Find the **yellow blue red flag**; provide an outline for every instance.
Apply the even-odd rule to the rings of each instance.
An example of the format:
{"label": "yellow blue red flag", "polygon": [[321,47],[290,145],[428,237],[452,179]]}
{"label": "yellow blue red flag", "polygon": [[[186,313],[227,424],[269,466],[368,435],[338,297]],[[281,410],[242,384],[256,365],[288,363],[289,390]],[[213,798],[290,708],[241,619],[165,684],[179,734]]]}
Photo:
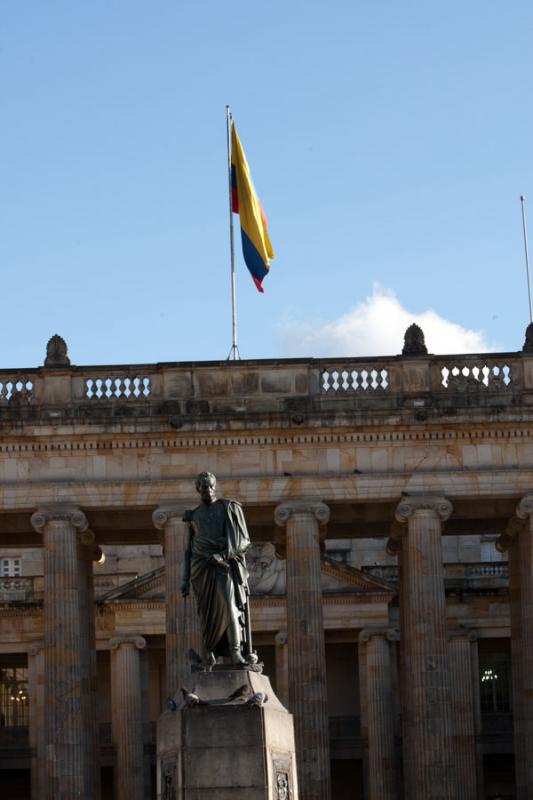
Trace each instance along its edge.
{"label": "yellow blue red flag", "polygon": [[255,191],[251,178],[248,164],[234,124],[232,130],[231,165],[232,196],[232,211],[240,215],[240,225],[244,259],[258,290],[263,293],[262,281],[269,271],[270,262],[275,256],[268,234],[266,217],[260,201]]}

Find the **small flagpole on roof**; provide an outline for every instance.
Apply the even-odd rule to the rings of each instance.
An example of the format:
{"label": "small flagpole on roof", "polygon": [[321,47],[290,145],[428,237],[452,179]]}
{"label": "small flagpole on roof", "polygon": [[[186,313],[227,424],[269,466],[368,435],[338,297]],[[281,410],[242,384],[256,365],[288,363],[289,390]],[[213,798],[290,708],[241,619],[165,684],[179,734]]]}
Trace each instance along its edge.
{"label": "small flagpole on roof", "polygon": [[524,242],[525,258],[528,292],[529,311],[530,317],[530,322],[533,322],[533,316],[531,294],[531,285],[529,265],[527,230],[525,212],[525,195],[520,195],[521,208],[522,222]]}
{"label": "small flagpole on roof", "polygon": [[237,323],[236,300],[236,289],[235,266],[233,215],[232,188],[231,147],[231,139],[232,117],[231,111],[229,105],[226,105],[226,112],[227,145],[228,167],[229,216],[230,218],[230,253],[231,275],[232,318],[232,345],[227,360],[240,360],[240,355],[237,340]]}

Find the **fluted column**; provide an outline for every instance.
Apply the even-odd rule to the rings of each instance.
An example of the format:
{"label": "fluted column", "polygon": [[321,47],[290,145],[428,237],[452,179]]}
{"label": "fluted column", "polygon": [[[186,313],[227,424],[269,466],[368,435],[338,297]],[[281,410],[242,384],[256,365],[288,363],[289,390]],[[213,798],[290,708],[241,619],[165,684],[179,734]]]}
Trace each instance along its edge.
{"label": "fluted column", "polygon": [[45,733],[44,694],[44,641],[34,641],[28,651],[28,684],[29,706],[29,742],[32,750],[31,769],[31,800],[41,800],[46,796],[45,763],[45,752],[46,746]]}
{"label": "fluted column", "polygon": [[188,540],[189,531],[188,524],[183,522],[182,517],[185,509],[184,505],[163,506],[154,511],[152,518],[155,527],[162,531],[162,535],[165,563],[166,640],[166,693],[172,698],[181,687],[190,688],[190,667],[187,655],[189,649],[202,651],[201,636],[196,604],[192,592],[184,599],[181,594],[181,585],[183,577],[184,556]]}
{"label": "fluted column", "polygon": [[94,582],[93,564],[101,558],[102,552],[100,548],[94,544],[86,546],[81,549],[80,565],[80,611],[82,618],[87,621],[82,627],[82,684],[84,688],[82,695],[82,714],[85,720],[86,730],[85,742],[87,753],[86,791],[92,796],[99,797],[101,792],[99,734],[97,712],[97,663],[96,650]]}
{"label": "fluted column", "polygon": [[397,775],[395,745],[390,644],[397,636],[394,631],[387,629],[362,630],[359,639],[359,647],[365,651],[361,653],[365,676],[366,701],[365,706],[365,729],[367,734],[368,750],[367,779],[368,783],[368,800],[397,800]]}
{"label": "fluted column", "polygon": [[115,774],[116,800],[144,800],[143,731],[142,697],[140,651],[147,645],[143,636],[118,636],[110,640],[111,660],[112,737],[116,750],[116,765]]}
{"label": "fluted column", "polygon": [[478,788],[476,736],[476,711],[475,692],[477,688],[473,682],[472,659],[472,646],[477,643],[477,635],[474,631],[458,630],[449,634],[449,651],[451,682],[453,687],[452,700],[454,735],[454,760],[456,772],[457,788],[456,794],[457,800],[476,800],[480,794]]}
{"label": "fluted column", "polygon": [[286,631],[279,631],[275,637],[275,657],[276,679],[276,693],[279,699],[286,708],[289,708],[289,670],[287,636]]}
{"label": "fluted column", "polygon": [[329,510],[325,503],[314,500],[288,501],[275,509],[275,521],[280,526],[286,526],[287,621],[289,671],[289,704],[295,720],[295,726],[300,800],[330,800],[329,738],[325,646],[322,606],[320,542],[320,525],[325,525],[329,518]]}
{"label": "fluted column", "polygon": [[513,710],[516,784],[517,800],[531,800],[533,796],[533,494],[522,498],[505,532],[498,541],[497,546],[501,551],[509,549],[509,568],[511,627],[511,644],[513,691]]}
{"label": "fluted column", "polygon": [[87,721],[83,697],[86,692],[85,673],[88,619],[86,597],[82,584],[80,563],[83,545],[93,545],[94,535],[87,530],[87,519],[80,509],[66,505],[57,505],[39,509],[31,518],[32,526],[44,536],[44,612],[45,680],[46,800],[72,800],[76,798],[91,800],[97,797],[95,783],[87,778],[94,766],[91,762],[91,749],[87,747]]}
{"label": "fluted column", "polygon": [[441,525],[450,515],[453,506],[446,499],[437,497],[408,497],[399,504],[396,513],[396,520],[405,527],[401,540],[401,579],[400,602],[405,606],[401,610],[402,666],[404,673],[402,680],[402,719],[405,785],[405,794],[411,800],[456,800],[455,787],[446,622],[446,608],[441,541]]}

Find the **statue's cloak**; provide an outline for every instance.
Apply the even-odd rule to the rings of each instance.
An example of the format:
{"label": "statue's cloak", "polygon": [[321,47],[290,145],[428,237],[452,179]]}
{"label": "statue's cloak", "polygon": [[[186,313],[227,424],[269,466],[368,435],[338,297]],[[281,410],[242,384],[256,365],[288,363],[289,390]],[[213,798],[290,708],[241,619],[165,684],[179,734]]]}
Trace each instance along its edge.
{"label": "statue's cloak", "polygon": [[[195,596],[206,650],[218,656],[230,656],[226,632],[232,615],[244,631],[245,611],[249,596],[248,577],[244,554],[251,543],[241,505],[236,501],[218,499],[209,507],[199,506],[184,517],[191,524],[191,582]],[[229,566],[214,563],[210,560],[214,554],[221,554]]]}

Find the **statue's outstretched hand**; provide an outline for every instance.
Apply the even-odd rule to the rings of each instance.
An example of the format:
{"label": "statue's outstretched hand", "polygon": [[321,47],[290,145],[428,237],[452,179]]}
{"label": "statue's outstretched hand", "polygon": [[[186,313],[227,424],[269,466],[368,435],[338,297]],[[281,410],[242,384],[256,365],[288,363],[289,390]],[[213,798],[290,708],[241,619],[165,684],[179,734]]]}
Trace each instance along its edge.
{"label": "statue's outstretched hand", "polygon": [[187,597],[190,591],[190,585],[189,581],[183,580],[185,581],[182,581],[180,589],[181,589],[181,593],[182,597]]}

